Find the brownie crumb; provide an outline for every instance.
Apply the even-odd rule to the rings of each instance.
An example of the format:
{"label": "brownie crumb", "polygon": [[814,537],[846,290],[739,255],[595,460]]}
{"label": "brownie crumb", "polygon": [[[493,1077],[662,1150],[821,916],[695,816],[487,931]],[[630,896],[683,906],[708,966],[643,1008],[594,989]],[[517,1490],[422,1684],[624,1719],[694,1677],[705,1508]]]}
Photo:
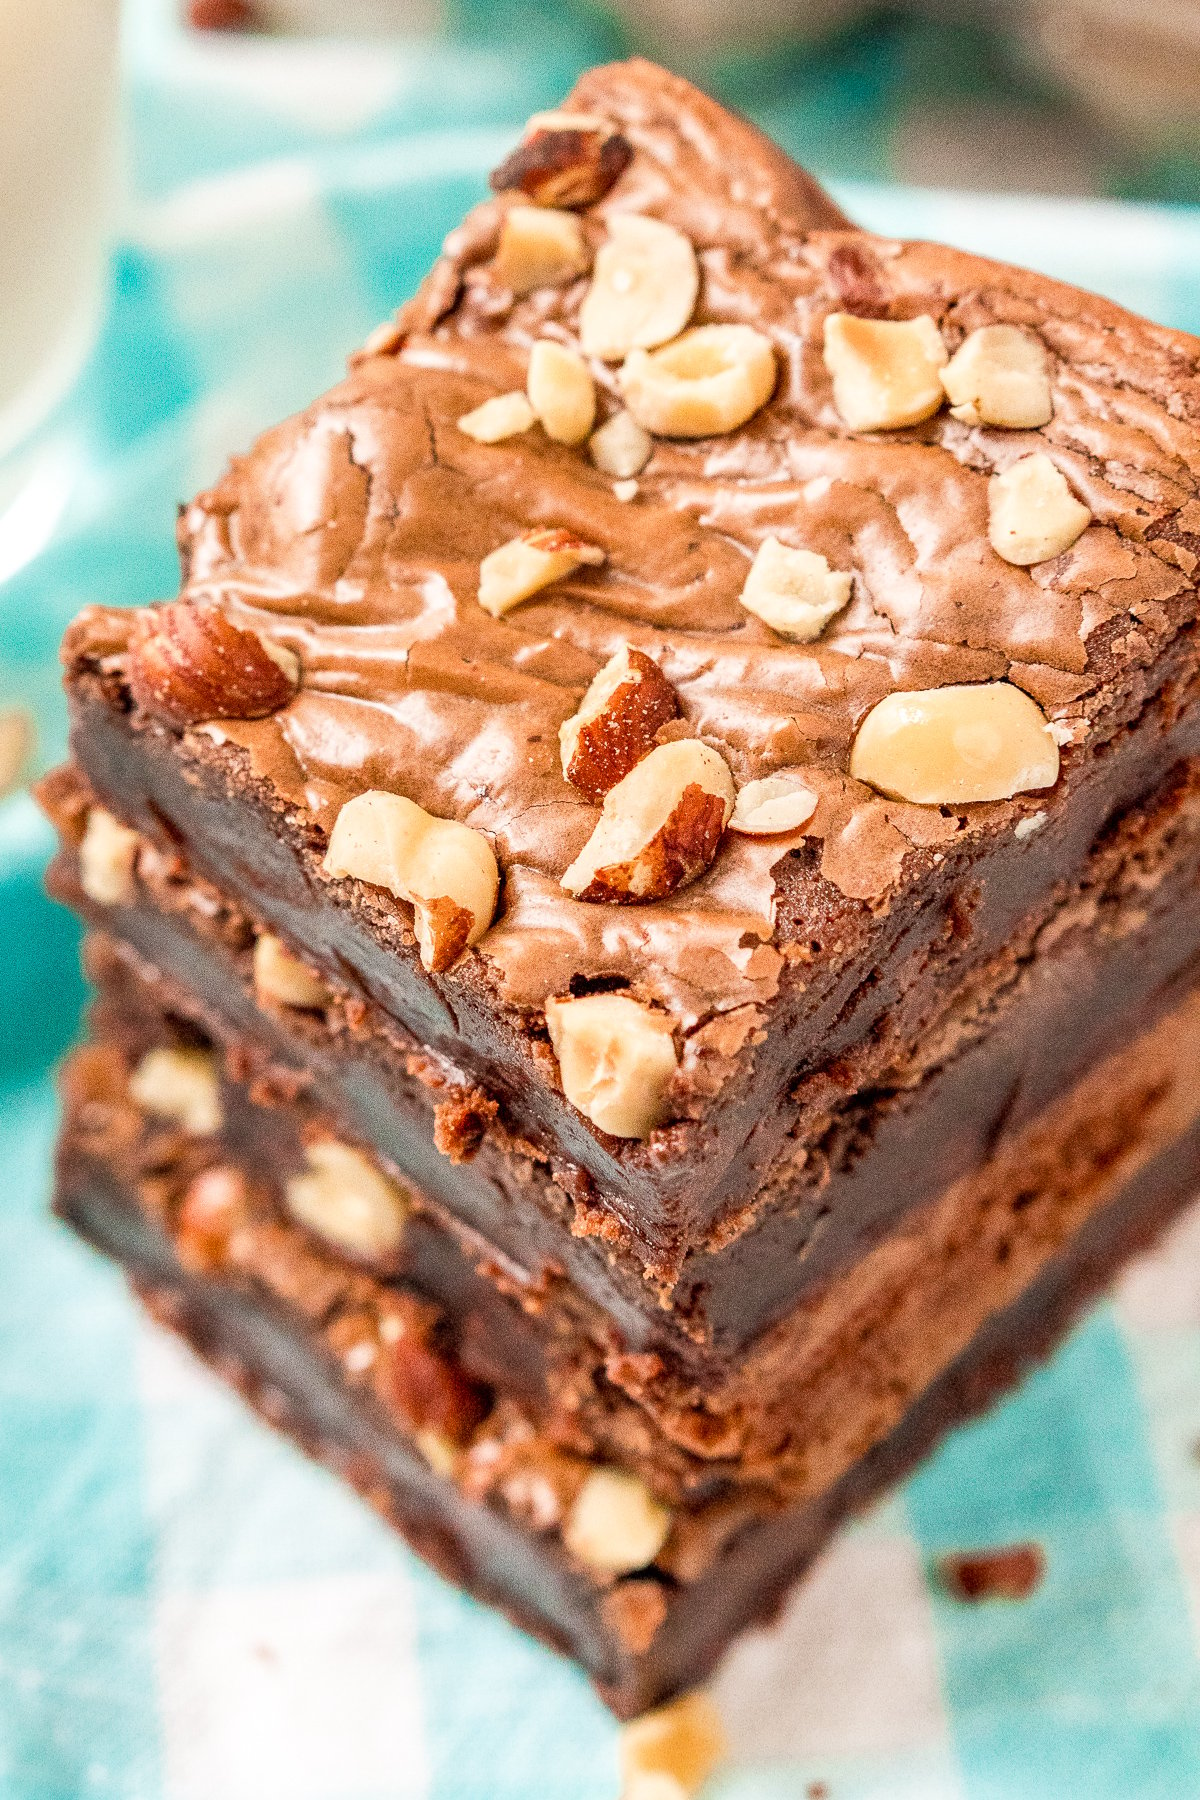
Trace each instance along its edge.
{"label": "brownie crumb", "polygon": [[807,1784],[806,1791],[806,1800],[827,1800],[830,1792],[828,1785],[823,1780],[815,1780]]}
{"label": "brownie crumb", "polygon": [[236,31],[250,29],[255,23],[253,8],[249,0],[189,0],[187,8],[187,22],[193,29],[207,31]]}
{"label": "brownie crumb", "polygon": [[1028,1598],[1040,1584],[1046,1568],[1045,1554],[1039,1544],[1026,1542],[986,1551],[946,1555],[939,1560],[938,1569],[944,1589],[955,1598],[970,1604],[993,1599],[1020,1601]]}
{"label": "brownie crumb", "polygon": [[434,1109],[434,1139],[437,1150],[452,1162],[461,1163],[469,1160],[477,1151],[487,1130],[498,1114],[498,1104],[478,1088],[458,1091]]}

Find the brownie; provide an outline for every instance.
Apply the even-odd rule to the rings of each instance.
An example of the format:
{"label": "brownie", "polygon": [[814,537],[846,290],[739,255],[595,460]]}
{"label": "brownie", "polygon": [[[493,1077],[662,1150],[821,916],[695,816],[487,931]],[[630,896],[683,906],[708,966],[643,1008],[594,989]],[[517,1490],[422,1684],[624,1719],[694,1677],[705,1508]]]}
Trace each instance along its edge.
{"label": "brownie", "polygon": [[575,1655],[626,1713],[702,1676],[738,1626],[769,1608],[838,1522],[1040,1354],[1115,1263],[1180,1205],[1195,1177],[1200,1111],[1190,1075],[1200,1037],[1200,715],[1195,637],[1200,538],[1200,344],[1047,279],[952,250],[866,235],[762,137],[675,77],[636,61],[588,74],[559,113],[536,117],[414,297],[353,356],[346,381],[261,440],[180,514],[181,596],[138,612],[87,608],[65,639],[72,761],[41,790],[63,842],[50,886],[88,921],[93,1040],[69,1069],[58,1210],[127,1266],[155,1309],[295,1438],[346,1473],[435,1563]]}

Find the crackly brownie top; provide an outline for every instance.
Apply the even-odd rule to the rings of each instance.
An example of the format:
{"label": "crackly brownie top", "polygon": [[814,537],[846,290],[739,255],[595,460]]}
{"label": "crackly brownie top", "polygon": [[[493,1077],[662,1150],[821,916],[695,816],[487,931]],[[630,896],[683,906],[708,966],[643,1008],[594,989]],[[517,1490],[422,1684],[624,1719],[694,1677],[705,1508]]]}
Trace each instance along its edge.
{"label": "crackly brownie top", "polygon": [[[878,908],[892,903],[911,864],[971,835],[982,841],[1054,803],[1054,773],[1102,739],[1112,696],[1131,669],[1152,663],[1192,610],[1200,539],[1200,344],[1059,284],[954,250],[854,232],[811,181],[748,127],[661,70],[634,63],[593,72],[499,173],[500,191],[455,230],[420,293],[353,363],[348,379],[299,417],[266,434],[181,520],[187,598],[299,656],[299,688],[265,718],[221,722],[263,776],[329,831],[345,802],[367,790],[398,794],[487,836],[503,878],[496,920],[476,948],[511,1002],[538,1008],[579,976],[622,980],[683,1022],[775,993],[785,950],[773,933],[774,868],[800,845],[832,889]],[[776,814],[773,836],[723,829],[731,798],[710,781],[651,874],[641,902],[586,856],[605,793],[630,756],[565,773],[560,733],[600,669],[624,650],[651,659],[640,748],[699,741],[720,756],[737,788],[783,771],[817,803]],[[1037,746],[986,800],[918,787],[929,745],[883,741],[850,769],[863,722],[889,694],[995,683],[1024,731],[1045,731],[1052,768]],[[670,225],[694,249],[698,286],[688,306],[686,246],[651,236],[631,264],[662,316],[628,358],[602,341],[631,286],[618,247],[629,216]],[[650,435],[623,427],[591,450],[576,358],[544,352],[539,393],[529,371],[536,342],[578,352],[582,329],[597,429],[627,405]],[[679,334],[716,325],[742,329],[675,355]],[[748,393],[749,416],[730,426],[703,410]],[[715,356],[734,373],[715,399],[697,391]],[[889,779],[886,757],[911,751],[920,770]],[[993,746],[1008,712],[966,727]],[[474,429],[459,424],[497,396],[508,397]],[[556,575],[514,602],[531,568]],[[587,866],[568,893],[561,880],[576,859]]]}

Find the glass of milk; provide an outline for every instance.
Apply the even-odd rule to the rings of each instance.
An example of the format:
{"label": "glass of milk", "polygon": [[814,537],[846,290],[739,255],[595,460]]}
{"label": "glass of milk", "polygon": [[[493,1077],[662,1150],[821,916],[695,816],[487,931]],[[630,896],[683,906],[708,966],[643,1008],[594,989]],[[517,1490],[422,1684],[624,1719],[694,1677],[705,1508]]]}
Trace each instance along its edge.
{"label": "glass of milk", "polygon": [[102,307],[116,162],[118,0],[0,0],[0,457],[6,456],[45,418],[70,387],[90,347]]}

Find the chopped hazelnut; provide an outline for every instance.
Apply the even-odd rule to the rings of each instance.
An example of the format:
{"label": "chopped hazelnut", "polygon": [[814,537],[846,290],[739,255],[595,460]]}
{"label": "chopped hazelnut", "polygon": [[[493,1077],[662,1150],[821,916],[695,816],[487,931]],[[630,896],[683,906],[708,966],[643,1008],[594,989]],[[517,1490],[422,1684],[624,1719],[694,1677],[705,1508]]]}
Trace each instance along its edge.
{"label": "chopped hazelnut", "polygon": [[890,797],[926,805],[946,805],[1006,799],[1019,793],[1053,786],[1059,774],[1059,753],[1040,708],[1025,692],[1008,682],[1000,681],[890,694],[868,713],[858,731],[851,756],[850,773]]}
{"label": "chopped hazelnut", "polygon": [[940,374],[949,357],[935,321],[927,314],[906,322],[861,318],[843,312],[828,315],[824,328],[824,360],[833,382],[834,402],[844,422],[853,430],[870,431],[910,426],[935,415],[945,399]]}
{"label": "chopped hazelnut", "polygon": [[1051,559],[1070,548],[1091,521],[1090,511],[1073,495],[1065,477],[1049,457],[1039,452],[1019,459],[989,481],[989,541],[998,555],[1011,564],[1025,567]]}
{"label": "chopped hazelnut", "polygon": [[489,398],[457,421],[458,429],[479,443],[493,444],[523,433],[530,429],[536,421],[536,416],[525,393],[513,391]]}
{"label": "chopped hazelnut", "polygon": [[655,661],[626,644],[611,657],[592,681],[577,712],[559,728],[563,772],[568,782],[597,803],[654,747],[656,731],[679,713],[678,695]]}
{"label": "chopped hazelnut", "polygon": [[596,255],[592,281],[582,305],[578,324],[583,354],[617,362],[635,348],[650,349],[672,340],[686,327],[696,304],[699,288],[699,269],[694,249],[688,237],[662,221],[633,214],[620,214],[609,220],[608,237]]}
{"label": "chopped hazelnut", "polygon": [[583,566],[600,566],[605,560],[605,552],[599,547],[586,543],[564,528],[532,529],[501,546],[484,558],[480,566],[478,600],[484,610],[499,618],[514,606]]}
{"label": "chopped hazelnut", "polygon": [[460,1454],[457,1446],[442,1434],[433,1429],[424,1429],[415,1434],[414,1441],[423,1458],[434,1473],[444,1480],[452,1480],[457,1468]]}
{"label": "chopped hazelnut", "polygon": [[491,186],[498,191],[516,188],[542,206],[586,207],[609,192],[634,155],[628,140],[604,119],[590,115],[557,111],[536,114],[528,121],[521,144],[490,177]]}
{"label": "chopped hazelnut", "polygon": [[80,881],[84,894],[98,905],[111,906],[128,904],[134,896],[134,873],[141,839],[139,833],[121,823],[103,807],[93,805],[88,812],[84,834],[79,849]]}
{"label": "chopped hazelnut", "polygon": [[629,1573],[648,1566],[662,1548],[670,1531],[671,1517],[668,1509],[655,1500],[640,1478],[614,1467],[596,1467],[588,1474],[567,1515],[561,1535],[570,1554],[593,1569],[612,1574]]}
{"label": "chopped hazelnut", "polygon": [[592,461],[601,471],[622,481],[626,481],[640,474],[649,460],[653,450],[653,439],[626,409],[615,413],[593,433],[589,440],[589,451]]}
{"label": "chopped hazelnut", "polygon": [[849,573],[831,570],[827,558],[813,551],[786,546],[773,536],[767,538],[756,553],[740,597],[741,604],[779,634],[804,642],[816,640],[830,620],[849,603],[854,578]]}
{"label": "chopped hazelnut", "polygon": [[225,1257],[231,1236],[247,1204],[248,1187],[245,1175],[234,1166],[215,1166],[204,1170],[189,1183],[182,1200],[175,1232],[176,1250],[186,1266],[207,1272],[219,1267]]}
{"label": "chopped hazelnut", "polygon": [[818,804],[818,797],[807,788],[799,777],[787,774],[778,774],[749,782],[739,789],[728,829],[752,836],[771,836],[789,833],[798,829],[810,819]]}
{"label": "chopped hazelnut", "polygon": [[130,1096],[144,1111],[177,1124],[189,1135],[204,1136],[215,1134],[222,1126],[222,1113],[218,1075],[214,1055],[209,1051],[194,1047],[159,1047],[146,1053],[132,1072],[129,1083]]}
{"label": "chopped hazelnut", "polygon": [[748,421],[770,400],[777,381],[777,365],[772,340],[746,325],[707,325],[692,329],[657,351],[633,350],[625,360],[618,379],[629,412],[644,429],[658,436],[691,439],[729,433]]}
{"label": "chopped hazelnut", "polygon": [[595,387],[588,367],[576,351],[548,339],[541,339],[533,345],[528,366],[527,393],[530,406],[550,438],[565,445],[578,445],[588,436],[594,423],[596,407]]}
{"label": "chopped hazelnut", "polygon": [[626,1795],[635,1779],[655,1774],[672,1778],[686,1795],[696,1794],[728,1753],[728,1741],[716,1707],[707,1695],[696,1690],[629,1722],[622,1729],[619,1742],[619,1762]]}
{"label": "chopped hazelnut", "polygon": [[414,906],[414,927],[424,968],[436,972],[444,970],[483,936],[494,916],[499,886],[499,870],[490,842],[481,832],[455,821],[433,817],[406,797],[370,790],[346,803],[335,821],[323,867],[333,877],[349,876],[386,889]]}
{"label": "chopped hazelnut", "polygon": [[1017,429],[1034,429],[1046,425],[1053,416],[1053,401],[1045,353],[1039,341],[1027,332],[1013,325],[997,324],[979,328],[967,336],[939,376],[950,402],[953,416],[965,422]]}
{"label": "chopped hazelnut", "polygon": [[616,1137],[645,1138],[666,1117],[669,1087],[678,1063],[670,1021],[665,1015],[624,994],[611,993],[548,1001],[546,1009],[547,1027],[559,1064],[565,1098],[601,1129]]}
{"label": "chopped hazelnut", "polygon": [[519,297],[542,287],[562,286],[587,271],[590,262],[586,241],[578,218],[570,212],[535,206],[514,205],[505,213],[492,270],[498,281]]}
{"label": "chopped hazelnut", "polygon": [[256,991],[260,997],[293,1007],[312,1009],[324,1007],[330,998],[327,986],[272,933],[263,932],[256,941],[253,953],[253,975]]}
{"label": "chopped hazelnut", "polygon": [[561,878],[565,889],[584,901],[631,902],[657,900],[695,879],[713,860],[737,796],[730,770],[719,753],[693,738],[657,745],[605,795],[600,818],[587,844]]}
{"label": "chopped hazelnut", "polygon": [[635,500],[639,492],[639,483],[633,479],[615,481],[613,485],[613,496],[623,504],[627,504]]}
{"label": "chopped hazelnut", "polygon": [[322,1138],[305,1147],[306,1169],[285,1182],[286,1207],[295,1219],[340,1249],[366,1260],[392,1256],[401,1245],[408,1207],[400,1189],[357,1149],[333,1138]]}

